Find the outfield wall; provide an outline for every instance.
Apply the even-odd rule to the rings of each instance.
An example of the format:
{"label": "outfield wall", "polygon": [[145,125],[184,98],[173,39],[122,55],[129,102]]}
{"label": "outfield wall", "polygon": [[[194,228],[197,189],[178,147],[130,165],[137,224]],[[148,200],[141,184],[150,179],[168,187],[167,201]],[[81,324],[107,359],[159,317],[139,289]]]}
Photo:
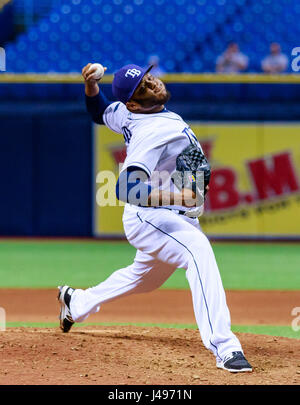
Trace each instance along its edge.
{"label": "outfield wall", "polygon": [[[299,221],[295,219],[300,217],[300,123],[280,122],[276,123],[244,122],[190,122],[190,126],[200,142],[212,166],[212,175],[205,205],[205,215],[199,219],[204,231],[215,238],[298,238],[300,231]],[[117,180],[119,164],[123,163],[126,153],[122,136],[114,133],[103,126],[95,125],[94,132],[94,180],[95,194],[98,198],[94,200],[94,235],[99,236],[123,235],[122,217],[123,207],[115,198],[114,191],[107,188],[104,179],[96,175],[105,170],[111,170]],[[101,207],[97,202],[101,201]]]}
{"label": "outfield wall", "polygon": [[55,106],[45,108],[25,104],[9,111],[1,110],[0,117],[0,185],[1,189],[0,210],[0,235],[19,236],[91,236],[91,210],[92,204],[91,185],[92,181],[91,166],[92,145],[91,140],[91,124],[85,112],[63,106],[59,109]]}

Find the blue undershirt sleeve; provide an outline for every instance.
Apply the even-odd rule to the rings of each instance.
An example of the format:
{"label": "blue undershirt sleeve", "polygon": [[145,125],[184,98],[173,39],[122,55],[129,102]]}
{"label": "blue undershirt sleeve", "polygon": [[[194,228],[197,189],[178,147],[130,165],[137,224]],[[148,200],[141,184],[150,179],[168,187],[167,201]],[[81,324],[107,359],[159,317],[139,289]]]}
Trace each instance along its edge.
{"label": "blue undershirt sleeve", "polygon": [[149,176],[145,171],[138,167],[134,166],[127,167],[127,169],[120,173],[120,175],[116,185],[116,193],[117,199],[134,205],[141,206],[148,206],[148,198],[152,190],[150,185],[144,183]]}
{"label": "blue undershirt sleeve", "polygon": [[103,119],[103,114],[106,109],[112,102],[113,101],[108,100],[106,96],[100,91],[97,96],[91,97],[90,97],[86,95],[85,98],[86,106],[87,110],[91,116],[93,121],[94,122],[98,124],[104,124]]}

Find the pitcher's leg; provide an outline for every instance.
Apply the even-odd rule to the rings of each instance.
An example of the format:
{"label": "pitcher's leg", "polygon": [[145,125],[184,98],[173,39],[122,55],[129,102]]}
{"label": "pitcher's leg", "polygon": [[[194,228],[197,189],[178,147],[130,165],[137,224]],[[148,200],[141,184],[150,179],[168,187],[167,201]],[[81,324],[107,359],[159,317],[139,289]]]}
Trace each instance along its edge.
{"label": "pitcher's leg", "polygon": [[174,213],[166,214],[164,220],[169,216],[169,220],[164,222],[156,215],[152,213],[141,215],[144,224],[153,230],[157,235],[157,240],[160,244],[160,250],[156,253],[159,260],[164,260],[178,268],[185,268],[190,287],[192,293],[195,316],[204,345],[212,351],[218,359],[218,356],[222,358],[230,352],[235,351],[241,351],[241,346],[239,341],[236,336],[232,333],[230,326],[230,316],[226,301],[225,294],[217,265],[213,251],[207,238],[194,222],[185,220],[177,217]]}
{"label": "pitcher's leg", "polygon": [[202,340],[205,346],[213,351],[217,359],[223,359],[229,353],[235,351],[242,351],[240,342],[231,330],[230,313],[226,301],[225,293],[213,251],[207,238],[203,235],[197,238],[197,243],[192,243],[189,249],[190,257],[186,274],[192,294],[193,304],[195,316]]}
{"label": "pitcher's leg", "polygon": [[99,311],[101,303],[102,304],[124,296],[136,293],[141,293],[151,291],[159,287],[174,272],[175,268],[165,263],[155,260],[150,256],[139,251],[138,250],[133,264],[125,268],[118,270],[111,274],[107,279],[96,286],[85,290],[80,289],[76,289],[72,295],[70,304],[70,308],[73,320],[77,322],[83,322],[89,315]]}

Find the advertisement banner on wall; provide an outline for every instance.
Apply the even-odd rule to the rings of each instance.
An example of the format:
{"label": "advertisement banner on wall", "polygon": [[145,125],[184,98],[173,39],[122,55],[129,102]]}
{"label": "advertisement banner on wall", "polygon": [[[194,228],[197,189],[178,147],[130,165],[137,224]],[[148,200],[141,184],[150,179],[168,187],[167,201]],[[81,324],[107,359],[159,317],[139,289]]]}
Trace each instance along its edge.
{"label": "advertisement banner on wall", "polygon": [[[210,186],[205,205],[205,213],[200,219],[200,223],[205,233],[217,238],[244,237],[300,237],[299,221],[300,211],[300,123],[226,123],[194,122],[189,125],[199,140],[212,167]],[[123,204],[116,200],[114,189],[105,186],[109,178],[116,183],[120,167],[126,156],[123,137],[102,126],[95,125],[94,138],[94,177],[95,181],[94,206],[94,236],[120,236],[124,234],[122,223]]]}

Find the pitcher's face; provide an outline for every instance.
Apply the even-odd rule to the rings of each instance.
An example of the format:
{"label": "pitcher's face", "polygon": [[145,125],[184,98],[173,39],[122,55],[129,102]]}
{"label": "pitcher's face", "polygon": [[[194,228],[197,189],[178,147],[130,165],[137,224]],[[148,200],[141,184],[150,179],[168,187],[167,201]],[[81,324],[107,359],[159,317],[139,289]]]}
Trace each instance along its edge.
{"label": "pitcher's face", "polygon": [[135,91],[130,101],[137,101],[141,106],[148,107],[159,105],[163,105],[170,99],[170,94],[167,90],[163,82],[159,78],[155,77],[148,72],[143,78],[141,82]]}

